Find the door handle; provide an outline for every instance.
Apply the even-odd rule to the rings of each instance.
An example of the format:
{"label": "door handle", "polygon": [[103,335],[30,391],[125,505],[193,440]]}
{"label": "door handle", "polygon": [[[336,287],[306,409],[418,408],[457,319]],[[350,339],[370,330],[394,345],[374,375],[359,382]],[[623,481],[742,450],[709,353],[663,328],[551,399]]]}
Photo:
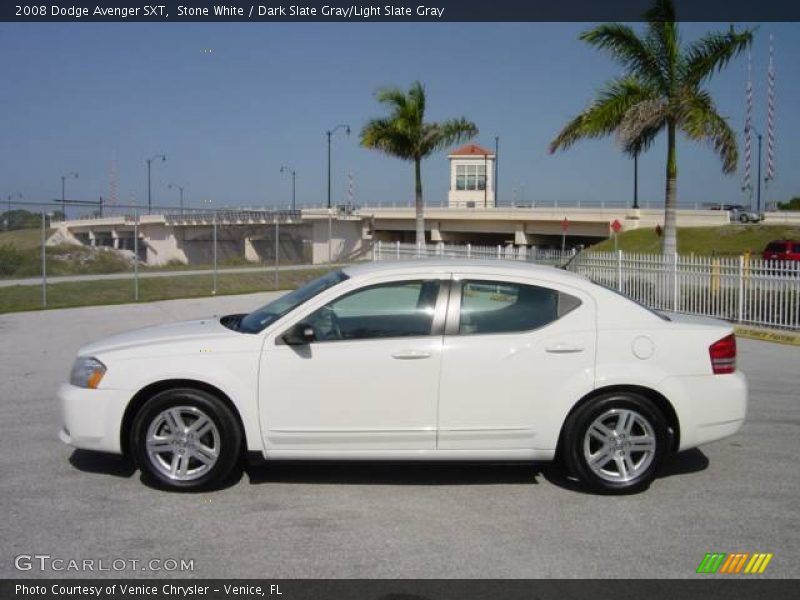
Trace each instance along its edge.
{"label": "door handle", "polygon": [[411,360],[426,359],[431,357],[431,353],[426,351],[418,350],[402,350],[392,354],[392,357],[399,360]]}
{"label": "door handle", "polygon": [[576,353],[582,352],[585,348],[582,346],[564,343],[556,343],[545,348],[545,351],[549,353],[559,354]]}

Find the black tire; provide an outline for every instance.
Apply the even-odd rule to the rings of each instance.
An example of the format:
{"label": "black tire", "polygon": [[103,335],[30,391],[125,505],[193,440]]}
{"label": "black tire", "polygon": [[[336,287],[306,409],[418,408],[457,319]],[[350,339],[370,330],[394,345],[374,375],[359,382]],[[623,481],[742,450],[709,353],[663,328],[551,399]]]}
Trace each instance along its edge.
{"label": "black tire", "polygon": [[747,214],[741,214],[739,217],[739,221],[744,224],[748,223],[749,222],[749,218]]}
{"label": "black tire", "polygon": [[[218,488],[230,480],[241,465],[240,460],[242,454],[243,436],[238,420],[228,406],[214,395],[202,390],[191,388],[175,388],[160,392],[145,402],[136,415],[132,423],[130,438],[131,455],[147,480],[160,488],[178,491],[200,491]],[[168,423],[161,418],[168,409],[175,409],[183,413],[181,422],[191,427],[192,411],[205,417],[214,425],[206,425],[210,432],[203,434],[203,439],[175,442],[182,445],[170,455],[168,450],[155,456],[148,452],[147,437],[151,426],[157,432],[159,423],[163,423],[161,430],[163,437],[173,437]],[[192,469],[187,468],[187,474],[181,479],[179,474],[174,477],[164,472],[166,465],[159,467],[162,460],[175,457],[175,452],[186,453],[187,466],[194,465],[195,474],[191,473]],[[214,461],[210,467],[194,457],[195,440],[199,447],[216,447],[216,453],[204,453],[205,460]]]}
{"label": "black tire", "polygon": [[[600,493],[618,494],[635,493],[646,489],[655,477],[669,445],[669,435],[667,421],[657,406],[646,397],[628,392],[613,392],[592,399],[570,415],[565,424],[563,443],[561,451],[568,468],[589,490]],[[624,412],[637,415],[628,436],[636,436],[637,440],[645,437],[654,439],[655,448],[650,451],[634,451],[629,443],[625,448],[625,440],[615,439],[614,443],[603,444],[591,436],[587,439],[589,428],[600,418],[614,420],[615,416]],[[600,464],[597,468],[611,465],[610,469],[602,469],[602,477],[588,464],[586,443],[589,451],[594,445],[615,456],[611,449],[616,448],[631,460],[634,465],[638,464],[640,471],[632,477],[623,480],[623,474],[616,456]],[[619,479],[614,481],[614,472]],[[644,427],[649,424],[649,431]],[[612,432],[616,436],[616,428]]]}

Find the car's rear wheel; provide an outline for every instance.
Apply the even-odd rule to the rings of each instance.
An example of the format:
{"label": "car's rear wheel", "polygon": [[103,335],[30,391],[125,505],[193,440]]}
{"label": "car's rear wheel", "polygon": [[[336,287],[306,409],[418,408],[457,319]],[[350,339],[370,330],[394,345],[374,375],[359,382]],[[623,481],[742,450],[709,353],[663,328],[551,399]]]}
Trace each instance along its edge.
{"label": "car's rear wheel", "polygon": [[228,406],[213,395],[201,390],[185,388],[167,390],[156,394],[143,405],[134,419],[130,438],[132,453],[144,475],[160,487],[186,491],[197,491],[217,487],[229,479],[238,465],[242,444],[242,434],[237,420]]}
{"label": "car's rear wheel", "polygon": [[570,416],[566,425],[565,456],[569,468],[586,486],[595,491],[613,493],[632,493],[646,488],[654,478],[665,453],[669,438],[667,423],[658,407],[646,397],[631,393],[612,393],[594,399],[583,406]]}

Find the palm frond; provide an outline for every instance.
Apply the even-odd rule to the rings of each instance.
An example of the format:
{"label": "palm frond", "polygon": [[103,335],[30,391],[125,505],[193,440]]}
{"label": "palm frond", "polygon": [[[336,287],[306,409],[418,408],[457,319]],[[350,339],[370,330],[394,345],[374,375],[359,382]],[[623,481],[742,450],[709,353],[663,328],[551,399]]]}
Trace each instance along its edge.
{"label": "palm frond", "polygon": [[413,159],[415,146],[407,134],[397,127],[395,122],[389,118],[378,118],[369,120],[360,131],[360,142],[363,147],[378,150],[386,154],[408,160]]}
{"label": "palm frond", "polygon": [[405,94],[399,87],[385,87],[376,91],[375,96],[378,102],[388,106],[395,111],[405,111],[407,99]]}
{"label": "palm frond", "polygon": [[549,151],[553,153],[560,149],[565,149],[581,139],[603,137],[614,133],[631,107],[646,100],[658,97],[656,90],[634,77],[627,77],[614,80],[599,92],[598,97],[581,113],[568,123],[550,144]]}
{"label": "palm frond", "polygon": [[616,130],[617,143],[628,153],[636,153],[652,143],[654,137],[664,126],[669,113],[669,106],[665,99],[660,97],[652,97],[643,100],[631,106],[626,112]]}
{"label": "palm frond", "polygon": [[461,117],[462,118],[452,119],[439,123],[429,125],[423,136],[420,146],[420,153],[423,157],[435,152],[449,147],[475,137],[479,132],[478,128],[473,122],[469,121],[465,118]]}
{"label": "palm frond", "polygon": [[736,169],[738,158],[738,151],[735,132],[731,129],[726,119],[719,115],[713,101],[708,93],[701,92],[692,95],[681,103],[678,124],[680,128],[687,137],[696,141],[706,141],[711,144],[714,150],[720,157],[723,163],[723,172],[727,174],[733,173]]}
{"label": "palm frond", "polygon": [[441,123],[424,123],[424,116],[426,105],[425,87],[418,81],[413,83],[407,93],[395,87],[381,89],[376,93],[377,100],[391,108],[389,116],[370,120],[363,127],[360,134],[361,145],[406,160],[416,160],[421,159],[436,151],[477,135],[478,130],[475,124],[463,118],[449,120]]}
{"label": "palm frond", "polygon": [[645,14],[645,19],[648,23],[646,40],[653,53],[657,57],[660,71],[667,88],[672,88],[682,63],[682,57],[680,51],[680,34],[675,18],[675,12],[672,0],[656,0],[655,4]]}
{"label": "palm frond", "polygon": [[582,33],[578,38],[591,45],[607,52],[618,62],[632,73],[647,81],[656,82],[662,79],[657,56],[652,52],[652,48],[629,26],[616,23],[605,23],[597,26]]}
{"label": "palm frond", "polygon": [[684,84],[691,87],[696,86],[713,75],[714,72],[722,70],[730,61],[751,45],[754,29],[748,29],[738,33],[732,28],[727,32],[713,32],[692,43],[685,51],[686,59],[681,79]]}

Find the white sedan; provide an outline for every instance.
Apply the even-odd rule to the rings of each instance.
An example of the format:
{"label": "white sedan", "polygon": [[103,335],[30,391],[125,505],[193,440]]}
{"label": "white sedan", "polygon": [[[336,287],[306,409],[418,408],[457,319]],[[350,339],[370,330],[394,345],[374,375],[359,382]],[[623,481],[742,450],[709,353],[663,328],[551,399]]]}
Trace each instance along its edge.
{"label": "white sedan", "polygon": [[561,269],[526,264],[453,260],[363,264],[333,271],[252,312],[158,326],[116,335],[80,349],[68,383],[58,390],[64,418],[60,439],[74,447],[130,455],[150,480],[164,488],[195,490],[221,486],[233,476],[246,452],[258,452],[267,459],[562,460],[573,476],[596,491],[627,492],[643,489],[653,479],[665,455],[733,435],[744,423],[747,401],[746,379],[736,368],[736,344],[731,325],[720,321],[656,313],[610,290]]}

